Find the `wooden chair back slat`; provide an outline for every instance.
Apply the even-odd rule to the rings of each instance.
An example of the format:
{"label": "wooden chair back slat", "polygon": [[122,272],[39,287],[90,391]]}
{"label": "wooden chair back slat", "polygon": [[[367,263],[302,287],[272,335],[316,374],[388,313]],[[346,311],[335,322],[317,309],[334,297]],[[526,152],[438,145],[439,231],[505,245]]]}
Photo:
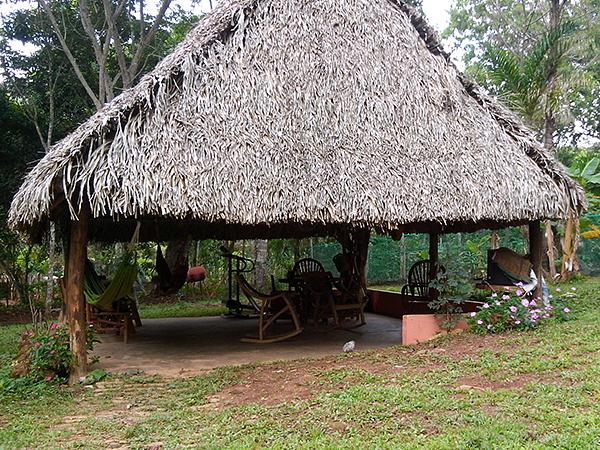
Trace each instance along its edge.
{"label": "wooden chair back slat", "polygon": [[292,272],[295,277],[300,277],[304,273],[325,272],[323,265],[317,260],[310,258],[304,258],[297,261],[293,267]]}
{"label": "wooden chair back slat", "polygon": [[[430,290],[429,285],[431,281],[430,275],[432,271],[432,264],[430,260],[423,260],[414,264],[409,271],[407,283],[402,290],[402,295],[407,295],[425,297],[430,297]],[[438,269],[441,273],[445,271],[444,267],[442,266],[438,267]]]}

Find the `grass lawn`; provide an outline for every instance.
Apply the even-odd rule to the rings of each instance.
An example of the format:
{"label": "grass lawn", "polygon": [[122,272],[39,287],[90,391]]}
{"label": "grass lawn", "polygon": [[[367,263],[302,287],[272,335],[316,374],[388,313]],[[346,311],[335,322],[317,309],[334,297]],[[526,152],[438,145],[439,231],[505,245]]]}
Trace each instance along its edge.
{"label": "grass lawn", "polygon": [[224,306],[215,302],[199,301],[192,302],[181,300],[174,303],[165,303],[147,304],[141,303],[139,306],[139,312],[142,319],[151,318],[186,317],[194,317],[217,316],[228,312],[228,309]]}
{"label": "grass lawn", "polygon": [[[319,360],[305,360],[219,369],[201,376],[173,379],[140,375],[112,377],[90,388],[38,387],[17,395],[0,392],[0,448],[105,448],[112,447],[151,448],[195,447],[202,448],[465,448],[551,448],[580,449],[600,447],[600,278],[576,283],[580,295],[573,305],[573,320],[529,332],[511,332],[496,336],[460,335],[416,346],[353,353]],[[0,363],[5,366],[14,350],[19,327],[0,327]]]}

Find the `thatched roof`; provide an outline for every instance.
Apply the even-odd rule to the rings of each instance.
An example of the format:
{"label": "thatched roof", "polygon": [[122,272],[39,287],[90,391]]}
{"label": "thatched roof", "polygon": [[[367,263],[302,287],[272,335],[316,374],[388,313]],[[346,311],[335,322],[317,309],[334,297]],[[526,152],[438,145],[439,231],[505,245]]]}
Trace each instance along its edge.
{"label": "thatched roof", "polygon": [[[49,216],[55,218],[67,211],[74,218],[83,203],[88,203],[98,223],[126,222],[137,217],[173,224],[203,225],[280,230],[285,235],[286,226],[323,227],[345,224],[392,230],[411,224],[443,224],[470,227],[566,216],[569,208],[581,209],[585,202],[580,188],[569,179],[562,167],[537,143],[533,134],[509,111],[468,80],[455,68],[422,18],[400,0],[233,0],[215,9],[192,30],[183,42],[135,87],[124,92],[58,144],[31,170],[13,202],[9,220],[13,227],[31,233]],[[120,238],[106,230],[106,238]]]}

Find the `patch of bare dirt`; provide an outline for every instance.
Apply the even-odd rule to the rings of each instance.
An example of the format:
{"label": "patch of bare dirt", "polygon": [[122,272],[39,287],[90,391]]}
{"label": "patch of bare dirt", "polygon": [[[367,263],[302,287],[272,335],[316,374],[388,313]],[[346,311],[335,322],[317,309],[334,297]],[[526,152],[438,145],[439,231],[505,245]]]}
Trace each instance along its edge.
{"label": "patch of bare dirt", "polygon": [[258,403],[266,405],[276,405],[284,402],[302,400],[312,397],[323,389],[316,384],[316,375],[306,367],[294,364],[275,365],[261,366],[251,370],[243,376],[243,383],[229,386],[208,399],[210,405],[218,409],[222,409],[233,406]]}
{"label": "patch of bare dirt", "polygon": [[344,359],[328,358],[306,361],[296,361],[265,365],[250,369],[242,375],[242,382],[228,387],[208,398],[208,404],[202,407],[213,407],[220,410],[228,407],[251,404],[274,405],[286,402],[310,399],[323,392],[332,391],[340,389],[346,384],[351,381],[352,375],[337,383],[327,383],[320,375],[324,372],[339,369],[351,369],[357,371],[361,371],[377,376],[389,376],[404,373],[415,373],[414,368],[397,364],[390,364],[364,359],[358,356]]}
{"label": "patch of bare dirt", "polygon": [[530,374],[495,374],[493,378],[487,378],[480,375],[468,376],[461,377],[456,380],[455,385],[459,391],[494,391],[504,389],[521,389],[533,382],[540,384],[560,384],[561,378],[561,373],[546,373],[542,375],[538,373]]}

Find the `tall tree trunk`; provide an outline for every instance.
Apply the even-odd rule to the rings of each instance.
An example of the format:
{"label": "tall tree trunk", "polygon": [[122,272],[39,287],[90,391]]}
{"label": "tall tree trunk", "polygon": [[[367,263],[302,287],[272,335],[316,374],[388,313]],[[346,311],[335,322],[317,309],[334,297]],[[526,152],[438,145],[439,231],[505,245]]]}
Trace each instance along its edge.
{"label": "tall tree trunk", "polygon": [[268,240],[255,240],[252,242],[253,248],[252,250],[253,254],[253,259],[255,260],[254,281],[255,286],[260,290],[264,289],[266,282],[266,266],[268,255]]}
{"label": "tall tree trunk", "polygon": [[70,231],[69,248],[65,265],[67,269],[66,292],[66,301],[70,340],[70,347],[73,354],[73,360],[69,382],[72,384],[77,382],[87,374],[87,360],[85,314],[85,304],[83,290],[84,267],[87,256],[88,227],[90,213],[88,209],[81,209],[78,220],[72,221]]}
{"label": "tall tree trunk", "polygon": [[[549,275],[552,280],[555,280],[557,276],[557,272],[555,263],[554,240],[554,235],[551,222],[548,220],[544,221],[546,244],[546,254],[548,265]],[[546,108],[544,124],[543,145],[551,154],[554,154],[555,147],[554,144],[553,137],[555,129],[555,121],[553,113],[549,108]],[[549,85],[554,83],[554,79],[555,75],[550,74]]]}
{"label": "tall tree trunk", "polygon": [[553,232],[551,222],[548,220],[544,221],[546,244],[547,249],[546,252],[547,259],[548,261],[549,273],[551,280],[556,280],[557,274],[555,259],[554,234]]}
{"label": "tall tree trunk", "polygon": [[186,240],[180,241],[170,241],[168,242],[165,254],[165,259],[170,270],[172,273],[174,269],[185,264],[188,264],[187,253],[188,255],[189,245],[190,241]]}
{"label": "tall tree trunk", "polygon": [[300,258],[301,240],[299,239],[293,239],[293,251],[294,263],[297,262]]}
{"label": "tall tree trunk", "polygon": [[561,268],[560,279],[564,281],[568,280],[572,274],[578,270],[579,266],[576,254],[576,249],[578,245],[579,237],[579,221],[574,212],[571,212],[565,227],[565,235],[563,241],[563,254],[561,264]]}
{"label": "tall tree trunk", "polygon": [[499,248],[499,237],[498,232],[497,230],[493,230],[491,231],[489,247],[492,251]]}

